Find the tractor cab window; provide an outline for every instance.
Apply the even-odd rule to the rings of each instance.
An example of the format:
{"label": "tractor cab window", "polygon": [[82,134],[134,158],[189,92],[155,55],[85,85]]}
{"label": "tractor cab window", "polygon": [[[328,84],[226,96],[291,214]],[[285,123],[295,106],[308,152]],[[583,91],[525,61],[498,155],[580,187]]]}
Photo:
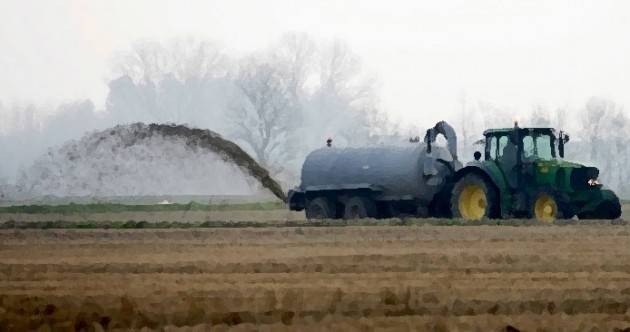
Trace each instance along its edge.
{"label": "tractor cab window", "polygon": [[553,142],[550,135],[541,135],[536,138],[536,146],[537,154],[540,159],[549,160],[553,159],[555,154],[553,150],[554,150],[552,143]]}
{"label": "tractor cab window", "polygon": [[500,158],[504,155],[504,153],[509,141],[507,136],[502,136],[499,138],[499,142],[498,151],[497,157]]}
{"label": "tractor cab window", "polygon": [[493,160],[496,159],[497,151],[497,138],[493,136],[492,136],[488,138],[489,142],[490,149],[489,150],[489,159]]}
{"label": "tractor cab window", "polygon": [[510,141],[509,136],[505,135],[499,137],[498,146],[498,156],[497,160],[503,164],[509,167],[509,165],[515,165],[517,160],[517,146],[512,142]]}
{"label": "tractor cab window", "polygon": [[523,156],[524,160],[535,159],[535,153],[536,155],[535,149],[534,138],[531,136],[525,136],[523,139]]}
{"label": "tractor cab window", "polygon": [[523,160],[527,162],[528,161],[533,161],[537,159],[548,160],[552,160],[555,156],[555,148],[553,145],[553,141],[550,135],[546,134],[538,134],[532,133],[523,137]]}

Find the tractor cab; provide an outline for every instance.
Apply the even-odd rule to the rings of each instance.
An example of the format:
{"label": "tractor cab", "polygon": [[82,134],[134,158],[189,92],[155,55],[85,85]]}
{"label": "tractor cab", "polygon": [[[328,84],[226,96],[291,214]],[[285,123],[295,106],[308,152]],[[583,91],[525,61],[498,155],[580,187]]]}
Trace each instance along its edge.
{"label": "tractor cab", "polygon": [[[516,122],[514,128],[489,129],[484,132],[485,141],[484,158],[486,162],[494,163],[502,172],[509,186],[515,188],[523,185],[523,181],[530,180],[527,175],[533,175],[538,168],[542,169],[560,163],[555,159],[564,157],[564,145],[569,141],[569,136],[562,132],[557,135],[553,128],[520,128]],[[476,159],[480,159],[480,154],[476,154]]]}
{"label": "tractor cab", "polygon": [[505,158],[510,158],[516,161],[531,162],[538,160],[554,160],[557,156],[564,158],[564,146],[569,140],[569,136],[561,131],[556,137],[556,131],[552,128],[520,128],[516,122],[514,128],[492,129],[484,131],[485,143],[485,160],[497,160]]}

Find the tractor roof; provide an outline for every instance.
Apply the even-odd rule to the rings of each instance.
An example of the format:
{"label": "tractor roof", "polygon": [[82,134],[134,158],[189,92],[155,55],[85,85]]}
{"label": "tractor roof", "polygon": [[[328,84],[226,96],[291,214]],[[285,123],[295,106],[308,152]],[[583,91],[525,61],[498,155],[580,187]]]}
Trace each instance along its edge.
{"label": "tractor roof", "polygon": [[489,129],[483,132],[483,136],[502,134],[508,134],[514,131],[515,128],[520,130],[524,132],[535,132],[543,134],[555,134],[555,128],[543,127],[529,127],[525,128],[517,127],[512,127],[510,128],[499,128]]}

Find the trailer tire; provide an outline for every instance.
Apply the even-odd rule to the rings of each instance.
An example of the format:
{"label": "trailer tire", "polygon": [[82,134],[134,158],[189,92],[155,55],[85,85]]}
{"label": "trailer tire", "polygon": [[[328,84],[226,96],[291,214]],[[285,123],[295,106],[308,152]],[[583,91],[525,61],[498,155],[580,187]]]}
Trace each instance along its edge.
{"label": "trailer tire", "polygon": [[307,219],[331,219],[335,218],[335,214],[331,204],[327,198],[323,197],[318,197],[307,201],[305,212]]}
{"label": "trailer tire", "polygon": [[372,200],[366,197],[359,196],[352,197],[346,202],[344,212],[344,219],[375,218],[377,214],[377,210],[376,206]]}

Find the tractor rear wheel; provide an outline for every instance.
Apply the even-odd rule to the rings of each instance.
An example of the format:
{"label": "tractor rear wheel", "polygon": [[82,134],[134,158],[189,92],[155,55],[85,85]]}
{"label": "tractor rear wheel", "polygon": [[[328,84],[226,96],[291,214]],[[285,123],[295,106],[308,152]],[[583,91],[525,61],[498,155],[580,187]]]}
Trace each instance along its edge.
{"label": "tractor rear wheel", "polygon": [[327,198],[323,197],[317,197],[311,200],[307,200],[305,211],[306,217],[308,219],[330,219],[335,218],[334,210],[332,205]]}
{"label": "tractor rear wheel", "polygon": [[468,174],[463,177],[457,182],[453,188],[450,201],[451,212],[453,218],[460,218],[468,220],[479,220],[483,218],[497,218],[499,209],[498,196],[494,187],[486,180],[481,176],[474,174]]}
{"label": "tractor rear wheel", "polygon": [[376,206],[372,200],[366,197],[359,196],[352,197],[346,202],[344,212],[344,219],[375,218],[377,214],[377,210]]}

